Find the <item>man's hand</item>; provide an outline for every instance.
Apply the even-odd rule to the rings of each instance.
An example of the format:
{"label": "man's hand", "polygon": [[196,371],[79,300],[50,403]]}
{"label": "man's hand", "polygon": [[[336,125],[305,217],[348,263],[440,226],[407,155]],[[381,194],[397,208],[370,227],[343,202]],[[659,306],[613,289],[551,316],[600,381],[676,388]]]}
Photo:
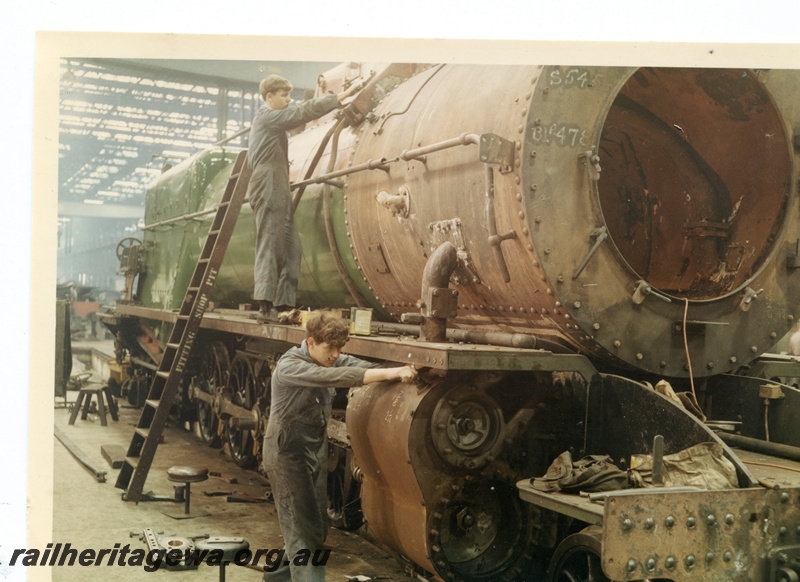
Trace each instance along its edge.
{"label": "man's hand", "polygon": [[363,88],[363,83],[355,83],[347,89],[341,93],[337,94],[337,98],[341,103],[345,99]]}
{"label": "man's hand", "polygon": [[410,382],[416,379],[418,374],[416,368],[412,365],[392,368],[373,368],[366,370],[363,382],[365,384],[376,382],[392,380],[400,380],[403,382]]}
{"label": "man's hand", "polygon": [[397,368],[398,374],[397,378],[404,382],[411,382],[417,378],[418,373],[414,365],[404,366],[400,368]]}

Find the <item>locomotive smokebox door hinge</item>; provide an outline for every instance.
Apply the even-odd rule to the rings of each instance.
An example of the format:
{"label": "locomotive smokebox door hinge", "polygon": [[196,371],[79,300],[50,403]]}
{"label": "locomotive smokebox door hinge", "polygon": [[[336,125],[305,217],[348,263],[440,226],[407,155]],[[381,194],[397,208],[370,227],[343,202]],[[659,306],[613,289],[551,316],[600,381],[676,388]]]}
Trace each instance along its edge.
{"label": "locomotive smokebox door hinge", "polygon": [[485,163],[492,164],[498,164],[500,173],[507,173],[512,171],[514,166],[515,152],[515,143],[505,139],[495,134],[488,133],[480,135],[480,160]]}

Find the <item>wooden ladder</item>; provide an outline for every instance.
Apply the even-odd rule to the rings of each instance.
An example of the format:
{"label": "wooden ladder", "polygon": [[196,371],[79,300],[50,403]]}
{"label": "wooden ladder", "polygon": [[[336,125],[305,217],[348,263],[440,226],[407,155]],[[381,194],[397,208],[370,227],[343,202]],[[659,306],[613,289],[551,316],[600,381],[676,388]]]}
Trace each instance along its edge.
{"label": "wooden ladder", "polygon": [[161,436],[177,393],[212,290],[247,191],[250,174],[246,150],[237,155],[224,193],[212,221],[206,241],[200,255],[157,370],[153,377],[147,398],[115,485],[118,489],[126,489],[122,499],[137,502],[143,499],[142,491]]}

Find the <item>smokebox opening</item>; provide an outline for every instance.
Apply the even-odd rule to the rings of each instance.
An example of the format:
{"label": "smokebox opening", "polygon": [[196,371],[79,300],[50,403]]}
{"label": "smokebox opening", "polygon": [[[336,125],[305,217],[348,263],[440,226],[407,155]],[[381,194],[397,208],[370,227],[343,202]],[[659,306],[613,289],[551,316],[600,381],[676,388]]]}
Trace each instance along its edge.
{"label": "smokebox opening", "polygon": [[762,85],[752,73],[742,70],[694,69],[640,69],[628,80],[611,107],[602,131],[600,153],[602,171],[599,183],[600,204],[612,242],[627,265],[654,288],[673,296],[695,300],[709,300],[731,293],[746,283],[759,269],[770,254],[785,219],[790,168],[789,150],[780,117]]}

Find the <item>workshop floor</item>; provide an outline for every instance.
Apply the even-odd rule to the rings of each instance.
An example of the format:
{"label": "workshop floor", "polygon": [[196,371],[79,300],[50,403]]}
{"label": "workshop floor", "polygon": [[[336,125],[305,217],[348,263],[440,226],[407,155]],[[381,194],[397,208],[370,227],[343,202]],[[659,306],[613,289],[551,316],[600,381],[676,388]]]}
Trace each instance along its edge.
{"label": "workshop floor", "polygon": [[[56,401],[55,426],[86,456],[97,471],[106,472],[106,482],[98,482],[94,474],[77,461],[60,440],[54,438],[54,505],[53,542],[69,543],[79,550],[125,548],[147,550],[147,545],[140,537],[147,527],[160,535],[187,538],[198,536],[243,537],[252,549],[279,549],[283,547],[274,504],[265,500],[270,484],[258,472],[241,470],[221,449],[206,448],[191,432],[169,425],[164,432],[164,443],[159,445],[143,491],[162,496],[174,496],[174,483],[167,480],[166,471],[171,465],[201,465],[220,475],[191,486],[191,513],[198,516],[188,519],[175,519],[165,513],[181,515],[184,504],[173,502],[125,502],[120,499],[122,491],[114,486],[119,469],[113,469],[101,453],[101,446],[117,445],[127,449],[140,413],[122,400],[118,422],[108,417],[108,426],[102,426],[99,417],[92,413],[85,421],[78,416],[73,426],[68,424],[70,412],[59,397]],[[327,568],[327,580],[343,582],[357,576],[378,580],[409,580],[395,560],[359,535],[331,528],[326,544],[331,550]],[[203,564],[192,570],[160,570],[148,573],[142,566],[107,566],[105,561],[101,567],[66,566],[53,568],[53,581],[71,580],[92,581],[138,580],[178,582],[191,579],[219,580],[219,568]],[[226,580],[255,582],[261,579],[262,572],[251,567],[229,565],[226,570]],[[238,492],[265,502],[229,502],[226,496]],[[78,391],[67,391],[67,403],[74,402]]]}

